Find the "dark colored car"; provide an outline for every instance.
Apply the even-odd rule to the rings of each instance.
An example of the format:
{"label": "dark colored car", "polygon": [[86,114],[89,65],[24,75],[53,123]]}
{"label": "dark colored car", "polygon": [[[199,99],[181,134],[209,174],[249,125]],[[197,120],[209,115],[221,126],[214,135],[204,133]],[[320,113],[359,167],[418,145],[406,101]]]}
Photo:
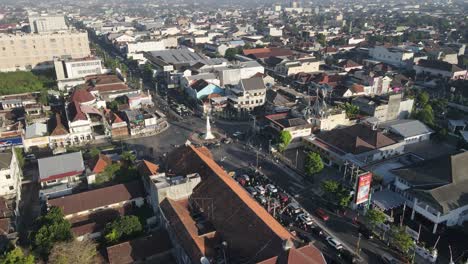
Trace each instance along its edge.
{"label": "dark colored car", "polygon": [[327,214],[326,213],[322,208],[319,208],[315,210],[315,213],[324,221],[328,221],[329,219],[329,215]]}
{"label": "dark colored car", "polygon": [[357,263],[358,260],[356,256],[351,252],[345,249],[341,249],[338,254],[339,257],[346,263],[351,263],[349,264],[356,263]]}
{"label": "dark colored car", "polygon": [[358,229],[358,232],[367,239],[373,239],[373,232],[368,228],[362,225],[360,225]]}

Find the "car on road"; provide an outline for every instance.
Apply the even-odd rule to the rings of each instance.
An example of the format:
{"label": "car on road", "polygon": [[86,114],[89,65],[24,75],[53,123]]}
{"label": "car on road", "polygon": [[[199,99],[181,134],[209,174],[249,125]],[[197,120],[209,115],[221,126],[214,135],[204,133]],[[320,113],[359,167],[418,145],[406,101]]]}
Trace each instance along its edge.
{"label": "car on road", "polygon": [[359,224],[358,232],[367,239],[373,239],[373,234],[372,230],[371,230],[365,226],[361,224],[360,226]]}
{"label": "car on road", "polygon": [[244,174],[239,177],[242,178],[247,182],[251,181],[250,180],[250,177],[246,174]]}
{"label": "car on road", "polygon": [[344,249],[339,250],[338,256],[346,263],[350,263],[350,264],[359,262],[358,261],[358,258],[351,252],[343,248]]}
{"label": "car on road", "polygon": [[302,213],[297,216],[297,220],[301,222],[301,223],[309,226],[313,224],[313,221],[311,217],[308,213]]}
{"label": "car on road", "polygon": [[339,250],[343,248],[343,245],[336,239],[331,236],[328,236],[326,239],[327,243],[337,250]]}
{"label": "car on road", "polygon": [[258,193],[262,195],[265,194],[266,191],[264,187],[260,185],[256,185],[258,186],[255,186],[255,188],[258,192]]}
{"label": "car on road", "polygon": [[35,160],[36,160],[36,156],[33,154],[29,154],[25,156],[25,160],[32,160],[30,161]]}
{"label": "car on road", "polygon": [[257,201],[261,204],[265,204],[267,203],[267,199],[262,195],[257,195],[259,196],[256,196]]}
{"label": "car on road", "polygon": [[244,178],[240,177],[238,177],[237,179],[236,177],[236,181],[242,186],[244,186],[248,183],[247,182]]}
{"label": "car on road", "polygon": [[232,136],[239,139],[244,135],[244,133],[239,131],[237,131],[233,133]]}
{"label": "car on road", "polygon": [[256,189],[250,186],[249,186],[245,188],[247,191],[248,192],[253,196],[257,195],[258,193]]}
{"label": "car on road", "polygon": [[287,205],[287,209],[290,213],[295,215],[300,213],[302,212],[302,208],[300,207],[298,203],[294,202],[292,202]]}
{"label": "car on road", "polygon": [[323,237],[325,234],[320,227],[314,224],[311,227],[311,229],[312,233],[318,236],[319,236]]}
{"label": "car on road", "polygon": [[268,184],[267,183],[266,188],[269,192],[273,194],[278,192],[277,188],[272,184]]}
{"label": "car on road", "polygon": [[289,196],[287,194],[283,193],[279,193],[278,196],[279,199],[283,204],[288,202],[289,200]]}
{"label": "car on road", "polygon": [[328,221],[329,219],[329,215],[321,208],[319,208],[315,210],[316,215],[317,215],[324,221]]}

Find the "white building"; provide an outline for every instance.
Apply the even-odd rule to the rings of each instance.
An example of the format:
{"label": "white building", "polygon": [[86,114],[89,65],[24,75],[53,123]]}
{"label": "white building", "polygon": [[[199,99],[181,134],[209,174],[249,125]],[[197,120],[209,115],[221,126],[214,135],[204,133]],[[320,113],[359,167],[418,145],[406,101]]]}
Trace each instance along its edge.
{"label": "white building", "polygon": [[320,61],[314,58],[303,58],[305,59],[291,60],[285,60],[277,65],[276,65],[275,69],[275,73],[282,76],[288,76],[293,75],[299,73],[310,73],[319,72]]}
{"label": "white building", "polygon": [[10,149],[0,153],[0,196],[9,199],[16,197],[17,200],[20,200],[21,192],[21,184],[22,172],[19,166],[17,158],[14,149]]}
{"label": "white building", "polygon": [[407,66],[412,64],[412,60],[414,56],[414,54],[412,51],[397,47],[387,48],[383,46],[377,46],[370,49],[369,54],[373,59],[381,61],[398,67],[402,67]]}
{"label": "white building", "polygon": [[98,75],[104,72],[101,61],[100,59],[90,57],[77,59],[73,59],[69,57],[64,57],[60,58],[54,58],[54,65],[56,74],[57,82],[59,90],[67,90],[72,88],[77,85],[85,83],[85,77],[91,75]]}
{"label": "white building", "polygon": [[391,171],[396,175],[395,185],[396,191],[404,196],[407,200],[406,205],[412,208],[411,219],[412,221],[416,213],[420,214],[433,223],[433,233],[435,233],[439,224],[445,224],[448,226],[461,225],[468,220],[468,202],[464,197],[468,188],[468,152],[465,151],[460,153],[422,161],[400,168]]}
{"label": "white building", "polygon": [[139,53],[143,52],[156,51],[165,50],[169,48],[176,47],[177,47],[177,39],[173,38],[164,38],[166,39],[145,41],[132,43],[126,43],[126,46],[125,51],[127,55],[127,58],[134,57],[135,59],[136,54]]}
{"label": "white building", "polygon": [[59,31],[65,31],[69,29],[65,22],[64,15],[56,14],[30,14],[28,18],[29,18],[29,22],[30,28],[32,33],[51,33]]}
{"label": "white building", "polygon": [[262,77],[253,77],[248,79],[244,79],[240,81],[239,85],[229,88],[230,95],[228,96],[228,100],[232,107],[238,111],[250,111],[257,107],[261,106],[265,104],[266,92],[266,88],[264,83]]}

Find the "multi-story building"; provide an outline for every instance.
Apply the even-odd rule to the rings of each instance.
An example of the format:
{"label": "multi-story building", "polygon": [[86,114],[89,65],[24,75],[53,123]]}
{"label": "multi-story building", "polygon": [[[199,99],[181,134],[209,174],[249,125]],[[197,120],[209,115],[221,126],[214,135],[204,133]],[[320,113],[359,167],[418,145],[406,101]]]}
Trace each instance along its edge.
{"label": "multi-story building", "polygon": [[412,51],[397,47],[388,48],[383,46],[377,46],[370,49],[369,54],[373,59],[381,61],[395,66],[402,67],[407,66],[412,63],[412,61],[414,54]]}
{"label": "multi-story building", "polygon": [[8,71],[40,69],[52,68],[54,65],[53,58],[67,55],[73,58],[82,58],[90,56],[90,50],[87,32],[61,32],[59,33],[35,34],[0,34],[0,71],[4,72]]}
{"label": "multi-story building", "polygon": [[21,194],[21,179],[22,175],[14,149],[10,149],[10,150],[0,153],[0,196],[10,200],[16,196],[18,201]]}
{"label": "multi-story building", "polygon": [[91,57],[76,59],[67,56],[60,58],[54,58],[54,64],[56,75],[58,87],[61,90],[69,89],[77,85],[85,83],[85,77],[91,75],[98,75],[103,73],[103,69],[101,64],[101,60],[96,58]]}
{"label": "multi-story building", "polygon": [[32,33],[51,33],[59,31],[64,31],[68,30],[68,26],[66,24],[63,14],[29,14],[29,22],[30,28]]}
{"label": "multi-story building", "polygon": [[287,77],[288,76],[299,73],[308,73],[319,72],[320,61],[314,58],[303,58],[305,59],[291,60],[285,60],[277,65],[276,65],[275,69],[275,73],[281,76]]}
{"label": "multi-story building", "polygon": [[359,107],[360,111],[378,119],[380,121],[385,121],[397,119],[403,119],[408,118],[412,111],[412,108],[414,103],[414,99],[406,99],[402,97],[402,94],[389,95],[388,99],[381,98],[375,97],[359,97],[354,99],[352,103]]}
{"label": "multi-story building", "polygon": [[230,88],[230,94],[228,97],[229,102],[233,108],[240,112],[245,111],[250,111],[257,107],[261,106],[265,104],[266,94],[266,88],[262,78],[260,77],[253,77],[248,79],[244,79],[240,81],[239,85]]}

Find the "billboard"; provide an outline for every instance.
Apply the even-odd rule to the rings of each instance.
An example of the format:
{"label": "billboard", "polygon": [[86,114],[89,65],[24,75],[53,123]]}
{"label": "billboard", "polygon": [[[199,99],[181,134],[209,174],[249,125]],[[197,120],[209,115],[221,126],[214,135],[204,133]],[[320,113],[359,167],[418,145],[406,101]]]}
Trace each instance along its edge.
{"label": "billboard", "polygon": [[14,137],[10,138],[4,138],[0,139],[0,148],[3,148],[8,147],[21,145],[23,144],[22,139],[22,137]]}
{"label": "billboard", "polygon": [[356,193],[356,197],[355,201],[356,205],[366,202],[369,198],[370,189],[372,180],[372,175],[371,171],[366,173],[359,176],[358,181]]}

